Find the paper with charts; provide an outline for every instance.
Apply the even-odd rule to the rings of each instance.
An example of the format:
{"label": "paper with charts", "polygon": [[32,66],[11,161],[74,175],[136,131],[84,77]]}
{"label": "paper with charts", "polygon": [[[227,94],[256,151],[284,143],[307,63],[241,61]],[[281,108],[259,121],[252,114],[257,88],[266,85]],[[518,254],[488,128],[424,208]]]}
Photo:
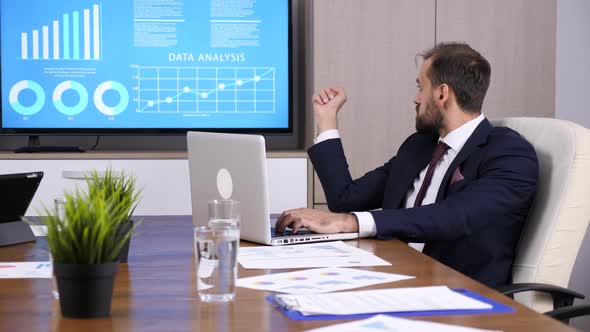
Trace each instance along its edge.
{"label": "paper with charts", "polygon": [[342,241],[294,245],[271,247],[267,246],[253,247],[241,247],[239,251],[239,261],[242,266],[247,269],[275,269],[298,268],[341,267],[368,266],[388,266],[392,264],[367,251],[344,244]]}
{"label": "paper with charts", "polygon": [[338,324],[330,326],[306,331],[307,332],[377,332],[381,331],[400,332],[430,332],[434,331],[441,332],[493,332],[495,331],[445,324],[413,320],[393,317],[384,315],[377,315],[370,318],[356,321],[348,323]]}
{"label": "paper with charts", "polygon": [[5,279],[34,278],[51,278],[52,274],[52,269],[51,262],[0,262],[0,279]]}
{"label": "paper with charts", "polygon": [[248,288],[286,293],[297,294],[302,294],[323,293],[341,290],[357,288],[378,284],[415,278],[413,276],[376,272],[357,269],[341,268],[320,268],[293,272],[273,274],[237,279],[237,286]]}
{"label": "paper with charts", "polygon": [[298,311],[303,315],[345,315],[419,311],[446,310],[492,309],[491,305],[456,292],[445,286],[426,286],[420,287],[396,288],[354,291],[323,294],[285,294],[277,295],[275,299],[288,309]]}

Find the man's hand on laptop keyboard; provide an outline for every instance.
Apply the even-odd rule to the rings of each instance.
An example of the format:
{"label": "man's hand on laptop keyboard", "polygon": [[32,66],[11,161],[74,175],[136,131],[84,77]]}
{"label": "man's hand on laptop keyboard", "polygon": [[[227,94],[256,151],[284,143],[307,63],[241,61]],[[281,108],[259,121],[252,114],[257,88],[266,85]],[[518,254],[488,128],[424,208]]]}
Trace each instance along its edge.
{"label": "man's hand on laptop keyboard", "polygon": [[302,226],[316,233],[339,233],[358,232],[358,222],[354,214],[336,213],[327,212],[313,209],[302,208],[285,211],[281,214],[276,223],[276,232],[280,234],[284,232],[287,227],[291,228],[295,234]]}

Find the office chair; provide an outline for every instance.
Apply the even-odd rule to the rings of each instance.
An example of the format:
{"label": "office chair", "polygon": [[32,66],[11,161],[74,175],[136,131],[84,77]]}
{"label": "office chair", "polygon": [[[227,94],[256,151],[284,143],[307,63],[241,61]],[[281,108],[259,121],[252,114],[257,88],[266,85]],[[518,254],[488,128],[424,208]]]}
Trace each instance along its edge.
{"label": "office chair", "polygon": [[590,219],[590,130],[569,121],[547,118],[522,118],[505,118],[490,121],[494,126],[509,127],[517,131],[535,148],[539,161],[539,175],[537,193],[517,248],[512,275],[514,284],[500,287],[499,291],[539,312],[545,312],[571,306],[575,298],[584,298],[584,295],[566,288],[580,247],[585,235]]}
{"label": "office chair", "polygon": [[570,319],[582,316],[586,316],[590,315],[590,305],[576,305],[553,310],[544,314],[558,320],[562,321],[563,323],[568,324]]}

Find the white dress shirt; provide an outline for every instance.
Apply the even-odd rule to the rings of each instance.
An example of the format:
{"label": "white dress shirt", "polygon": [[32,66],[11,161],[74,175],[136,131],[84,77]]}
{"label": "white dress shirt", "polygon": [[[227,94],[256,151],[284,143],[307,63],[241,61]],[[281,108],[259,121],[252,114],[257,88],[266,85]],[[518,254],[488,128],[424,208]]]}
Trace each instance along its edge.
{"label": "white dress shirt", "polygon": [[[483,113],[476,118],[466,123],[449,133],[443,138],[438,138],[450,147],[438,163],[434,171],[432,179],[425,196],[422,205],[426,205],[434,203],[443,178],[452,162],[476,128],[485,118]],[[375,236],[377,232],[376,225],[373,217],[370,212],[352,212],[357,216],[359,227],[359,237],[368,237]],[[414,181],[406,196],[405,208],[412,208],[427,171],[428,164]],[[316,144],[329,139],[340,138],[338,130],[334,129],[322,132],[316,139]]]}

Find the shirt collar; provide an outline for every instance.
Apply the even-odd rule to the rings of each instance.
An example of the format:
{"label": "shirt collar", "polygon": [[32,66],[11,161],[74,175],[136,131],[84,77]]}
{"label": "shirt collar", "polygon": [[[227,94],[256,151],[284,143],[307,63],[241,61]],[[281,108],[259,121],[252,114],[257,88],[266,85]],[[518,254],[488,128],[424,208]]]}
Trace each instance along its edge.
{"label": "shirt collar", "polygon": [[461,149],[477,127],[485,118],[483,112],[479,116],[473,119],[452,131],[443,139],[439,137],[439,142],[442,141],[446,144],[452,149],[456,151],[460,151]]}

